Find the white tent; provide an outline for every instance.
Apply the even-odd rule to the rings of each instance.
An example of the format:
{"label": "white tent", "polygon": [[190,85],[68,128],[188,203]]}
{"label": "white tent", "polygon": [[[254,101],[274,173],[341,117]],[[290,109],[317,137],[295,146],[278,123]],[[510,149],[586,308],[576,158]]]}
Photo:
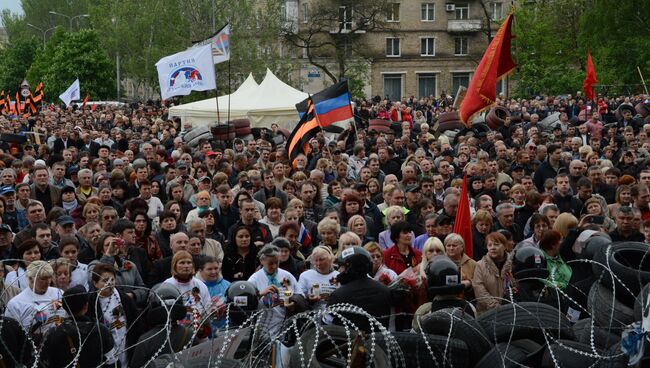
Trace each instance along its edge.
{"label": "white tent", "polygon": [[299,118],[295,105],[309,96],[309,95],[286,84],[276,77],[268,68],[265,78],[260,84],[253,101],[252,107],[247,114],[251,121],[251,126],[256,127],[270,126],[271,123],[277,123],[282,127],[286,128],[293,125]]}
{"label": "white tent", "polygon": [[[277,123],[282,127],[288,128],[300,118],[294,105],[307,98],[308,95],[286,84],[276,77],[268,68],[264,79],[258,86],[250,74],[246,80],[230,97],[230,119],[249,117],[252,127],[269,127],[271,123]],[[184,121],[190,121],[196,125],[203,125],[212,123],[216,121],[216,100],[213,98],[173,107],[170,110],[170,116],[178,116]],[[219,111],[221,120],[226,121],[228,114],[228,96],[220,96],[219,101]]]}
{"label": "white tent", "polygon": [[[259,86],[250,73],[247,78],[239,87],[236,91],[231,94],[218,97],[219,109],[219,114],[222,121],[226,120],[228,116],[228,109],[230,105],[230,119],[242,118],[246,118],[250,101],[250,96],[255,93]],[[175,106],[169,109],[169,115],[182,118],[183,122],[189,121],[195,125],[207,125],[217,121],[217,102],[215,98],[212,98],[181,105]]]}

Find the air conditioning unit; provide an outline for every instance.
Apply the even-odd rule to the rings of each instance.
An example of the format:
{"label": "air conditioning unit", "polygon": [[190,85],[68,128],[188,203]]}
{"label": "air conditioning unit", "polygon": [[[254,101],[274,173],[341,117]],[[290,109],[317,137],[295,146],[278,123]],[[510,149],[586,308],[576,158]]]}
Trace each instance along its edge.
{"label": "air conditioning unit", "polygon": [[449,3],[447,3],[445,8],[447,12],[451,12],[455,11],[455,4]]}

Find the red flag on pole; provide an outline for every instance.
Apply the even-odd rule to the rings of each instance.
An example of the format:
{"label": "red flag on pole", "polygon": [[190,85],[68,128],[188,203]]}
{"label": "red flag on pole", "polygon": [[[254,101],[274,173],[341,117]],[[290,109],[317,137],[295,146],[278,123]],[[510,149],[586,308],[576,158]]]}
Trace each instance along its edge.
{"label": "red flag on pole", "polygon": [[463,181],[462,188],[456,215],[453,232],[458,234],[463,238],[465,245],[465,252],[471,259],[473,256],[472,229],[472,225],[470,207],[467,185],[467,175],[465,175]]}
{"label": "red flag on pole", "polygon": [[589,100],[595,100],[596,96],[593,87],[597,81],[596,74],[594,66],[590,52],[590,50],[588,50],[587,64],[586,69],[586,75],[583,83],[583,87],[585,95]]}
{"label": "red flag on pole", "polygon": [[461,104],[459,114],[462,121],[469,127],[471,127],[471,120],[474,115],[492,106],[496,101],[496,91],[497,81],[506,76],[513,71],[516,66],[511,56],[512,23],[514,15],[510,14],[503,23],[488,47],[478,66],[475,71],[464,98]]}
{"label": "red flag on pole", "polygon": [[81,110],[84,111],[87,103],[88,101],[88,96],[87,94],[83,101]]}

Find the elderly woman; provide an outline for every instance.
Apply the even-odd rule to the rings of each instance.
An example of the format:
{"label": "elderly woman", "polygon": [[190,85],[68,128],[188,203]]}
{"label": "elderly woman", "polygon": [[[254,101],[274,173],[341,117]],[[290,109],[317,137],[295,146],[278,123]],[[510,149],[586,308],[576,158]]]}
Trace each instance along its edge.
{"label": "elderly woman", "polygon": [[539,248],[539,242],[542,236],[542,234],[550,228],[550,222],[547,217],[538,213],[534,213],[530,220],[530,224],[533,229],[533,235],[519,243],[516,247],[529,246],[533,246]]}
{"label": "elderly woman", "polygon": [[465,287],[465,292],[466,296],[470,296],[468,294],[472,286],[472,278],[473,278],[477,262],[465,254],[465,243],[462,237],[458,234],[454,233],[450,233],[444,240],[445,252],[448,257],[458,266],[461,274],[461,282]]}
{"label": "elderly woman", "polygon": [[60,323],[66,315],[60,304],[63,292],[59,289],[54,287],[50,287],[54,273],[53,267],[44,261],[37,260],[32,262],[27,266],[26,275],[29,286],[8,302],[4,315],[18,321],[25,331],[30,331],[33,336],[42,337],[48,329]]}
{"label": "elderly woman", "polygon": [[266,245],[259,251],[259,258],[262,268],[256,272],[248,279],[257,289],[264,305],[270,308],[262,317],[262,326],[266,326],[270,335],[274,337],[280,330],[287,313],[287,308],[293,308],[296,304],[289,301],[288,305],[284,303],[293,295],[299,293],[298,283],[294,276],[289,272],[279,268],[279,249],[273,245]]}
{"label": "elderly woman", "polygon": [[378,281],[386,285],[397,279],[398,275],[384,264],[384,253],[383,251],[376,242],[370,242],[363,247],[369,252],[372,259],[372,265],[373,263],[372,271],[370,274],[374,280]]}
{"label": "elderly woman", "polygon": [[422,277],[426,278],[426,271],[429,264],[434,257],[440,255],[445,255],[445,247],[441,241],[436,237],[430,237],[425,243],[423,247],[422,256],[423,254],[423,260],[420,264],[419,271]]}
{"label": "elderly woman", "polygon": [[391,234],[391,239],[394,245],[388,249],[384,251],[384,257],[386,266],[394,271],[399,275],[408,268],[417,266],[421,260],[421,253],[413,248],[412,244],[414,237],[411,226],[410,224],[404,221],[399,221],[390,226]]}
{"label": "elderly woman", "polygon": [[58,258],[58,259],[50,261],[49,262],[52,266],[54,272],[53,281],[53,286],[65,292],[67,290],[70,288],[70,284],[71,276],[72,269],[70,264],[66,258]]}
{"label": "elderly woman", "polygon": [[318,246],[313,251],[309,259],[312,266],[312,269],[306,271],[301,274],[298,283],[298,290],[309,302],[312,309],[320,309],[325,307],[329,296],[339,285],[336,281],[336,277],[339,272],[333,269],[333,264],[335,257],[330,248],[322,246]]}
{"label": "elderly woman", "polygon": [[106,356],[107,364],[115,365],[118,361],[123,367],[128,365],[128,356],[132,351],[131,347],[136,344],[142,330],[137,308],[131,297],[114,287],[120,282],[116,282],[116,270],[111,264],[98,264],[91,274],[93,287],[96,291],[90,295],[88,306],[88,317],[105,325],[111,331],[115,344],[114,348]]}
{"label": "elderly woman", "polygon": [[318,223],[318,232],[320,236],[320,245],[326,246],[333,250],[338,248],[338,239],[340,232],[340,226],[338,222],[329,218],[325,218]]}
{"label": "elderly woman", "polygon": [[476,307],[478,314],[494,308],[501,304],[502,298],[506,289],[512,284],[511,273],[511,267],[512,261],[506,250],[507,239],[500,232],[492,232],[486,238],[487,248],[488,252],[476,265],[472,281],[472,285],[477,304]]}
{"label": "elderly woman", "polygon": [[259,222],[267,225],[271,231],[272,237],[275,238],[278,236],[279,229],[283,222],[282,207],[282,202],[278,197],[272,197],[267,199],[265,203],[266,210],[266,214]]}
{"label": "elderly woman", "polygon": [[133,212],[130,219],[135,224],[135,246],[136,246],[145,250],[150,264],[150,266],[157,260],[162,258],[162,252],[159,246],[156,238],[152,231],[153,226],[152,221],[147,215],[146,211],[142,209],[138,209]]}
{"label": "elderly woman", "polygon": [[543,234],[539,243],[540,248],[544,251],[546,258],[549,275],[547,282],[550,286],[556,287],[562,290],[565,290],[571,278],[573,272],[571,267],[564,261],[560,255],[560,249],[562,238],[561,234],[557,231],[553,230],[549,230]]}
{"label": "elderly woman", "polygon": [[592,197],[584,202],[583,207],[583,218],[586,216],[602,218],[602,222],[598,221],[597,225],[603,228],[606,232],[610,232],[616,230],[616,223],[612,219],[605,215],[605,212],[599,199]]}
{"label": "elderly woman", "polygon": [[198,315],[205,315],[211,304],[211,297],[208,288],[202,281],[195,277],[195,269],[192,255],[188,252],[184,250],[180,250],[172,257],[172,276],[163,282],[177,287],[181,294],[181,299],[187,311],[185,318],[179,323],[189,327],[196,323],[200,323],[201,318]]}
{"label": "elderly woman", "polygon": [[26,270],[31,263],[42,259],[39,243],[33,239],[28,239],[17,246],[17,256],[19,260],[16,270],[9,272],[6,276],[5,282],[6,284],[17,288],[21,290],[26,290],[29,286],[29,282]]}
{"label": "elderly woman", "polygon": [[342,192],[342,188],[341,183],[337,180],[333,180],[328,184],[327,191],[328,195],[324,202],[324,208],[327,209],[335,206],[336,204],[341,202]]}
{"label": "elderly woman", "polygon": [[[391,236],[391,226],[398,222],[405,221],[405,217],[403,212],[403,208],[399,206],[390,206],[386,211],[386,220],[388,225],[388,229],[383,231],[379,235],[379,244],[383,249],[387,249],[391,247],[394,243]],[[413,233],[413,240],[415,237]]]}
{"label": "elderly woman", "polygon": [[342,251],[348,248],[356,246],[362,246],[359,236],[352,232],[348,231],[340,236],[338,243],[338,249],[335,255],[338,257],[340,256]]}

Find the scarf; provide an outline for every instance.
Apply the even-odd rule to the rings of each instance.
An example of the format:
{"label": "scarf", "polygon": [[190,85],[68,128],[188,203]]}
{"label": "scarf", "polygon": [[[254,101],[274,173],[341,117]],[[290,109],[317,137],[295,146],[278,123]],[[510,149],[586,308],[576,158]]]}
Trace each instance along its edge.
{"label": "scarf", "polygon": [[273,285],[279,288],[283,287],[282,286],[282,285],[278,279],[277,278],[277,270],[275,273],[271,274],[266,273],[266,271],[265,270],[265,274],[267,278],[267,280],[269,285]]}
{"label": "scarf", "polygon": [[69,202],[63,202],[62,200],[62,206],[68,215],[69,214],[78,206],[78,202],[76,198],[73,201]]}

